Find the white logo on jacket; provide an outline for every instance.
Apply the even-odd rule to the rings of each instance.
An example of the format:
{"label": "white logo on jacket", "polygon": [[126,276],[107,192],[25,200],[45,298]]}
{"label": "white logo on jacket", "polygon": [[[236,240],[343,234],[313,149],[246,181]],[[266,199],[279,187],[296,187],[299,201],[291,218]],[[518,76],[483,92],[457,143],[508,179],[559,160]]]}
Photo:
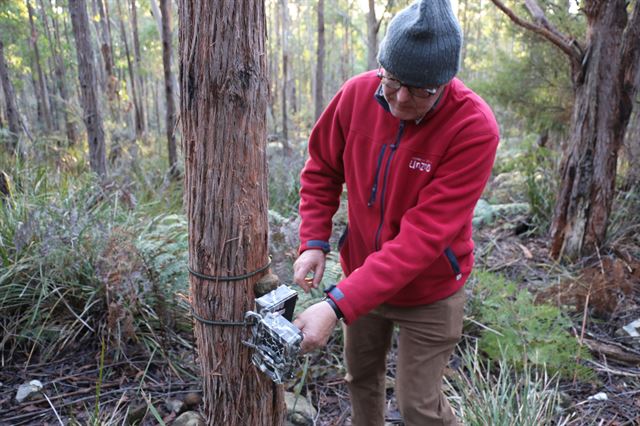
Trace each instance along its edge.
{"label": "white logo on jacket", "polygon": [[428,173],[431,171],[432,166],[430,162],[426,160],[416,157],[412,157],[409,163],[409,168],[415,170]]}

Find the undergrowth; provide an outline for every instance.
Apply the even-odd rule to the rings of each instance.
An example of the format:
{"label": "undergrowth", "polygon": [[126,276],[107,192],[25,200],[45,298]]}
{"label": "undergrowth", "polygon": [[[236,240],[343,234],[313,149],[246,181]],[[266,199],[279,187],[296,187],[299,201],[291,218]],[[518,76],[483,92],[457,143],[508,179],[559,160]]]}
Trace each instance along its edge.
{"label": "undergrowth", "polygon": [[[186,219],[180,214],[181,194],[174,189],[181,183],[169,182],[154,189],[156,180],[164,181],[162,174],[147,173],[141,169],[103,181],[77,167],[53,172],[55,164],[75,164],[74,155],[55,152],[45,159],[31,161],[38,166],[29,166],[18,158],[11,164],[2,164],[0,168],[9,171],[13,193],[2,200],[0,208],[0,304],[1,355],[3,363],[20,360],[30,363],[35,355],[42,361],[89,344],[95,346],[105,337],[109,345],[108,354],[115,358],[134,350],[158,351],[164,355],[169,343],[191,346],[180,334],[190,329],[186,298],[179,295],[188,293],[186,273],[187,241]],[[140,200],[153,199],[158,201],[141,204]]]}
{"label": "undergrowth", "polygon": [[473,288],[474,296],[470,304],[472,315],[476,323],[481,325],[479,348],[492,360],[503,359],[518,368],[528,366],[545,368],[552,374],[571,379],[576,377],[585,380],[592,380],[594,376],[592,371],[577,361],[591,358],[588,349],[580,346],[577,340],[570,332],[572,324],[570,318],[554,305],[534,303],[534,296],[526,289],[518,289],[517,285],[498,275],[479,271],[475,276],[475,282]]}

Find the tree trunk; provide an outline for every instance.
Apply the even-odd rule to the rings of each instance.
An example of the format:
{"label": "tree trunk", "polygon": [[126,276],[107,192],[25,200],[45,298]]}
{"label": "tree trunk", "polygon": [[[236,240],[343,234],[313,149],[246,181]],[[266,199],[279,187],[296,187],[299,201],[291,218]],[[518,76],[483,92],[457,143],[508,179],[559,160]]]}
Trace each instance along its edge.
{"label": "tree trunk", "polygon": [[282,32],[281,36],[282,46],[282,67],[283,71],[282,80],[282,92],[281,96],[282,118],[282,144],[284,153],[288,154],[290,150],[288,134],[288,108],[287,103],[289,82],[288,81],[289,76],[288,69],[288,7],[287,0],[280,0],[281,12],[281,26]]}
{"label": "tree trunk", "polygon": [[141,136],[143,136],[146,131],[146,116],[144,104],[146,98],[144,80],[142,76],[142,65],[137,16],[137,11],[136,0],[131,0],[130,4],[131,8],[131,22],[133,38],[135,71],[134,74],[137,78],[138,98],[137,100],[139,104],[138,107],[140,112]]}
{"label": "tree trunk", "polygon": [[110,27],[108,23],[108,16],[105,9],[105,5],[102,0],[95,0],[97,4],[98,13],[100,17],[100,49],[103,59],[106,75],[106,84],[105,91],[108,101],[111,106],[111,112],[114,119],[118,120],[119,110],[119,105],[118,80],[115,74],[112,44],[112,37],[110,31]]}
{"label": "tree trunk", "polygon": [[[70,146],[76,145],[78,138],[77,130],[70,111],[72,102],[72,96],[68,88],[66,78],[66,69],[62,55],[62,47],[59,28],[57,22],[52,13],[52,21],[55,39],[55,48],[51,48],[54,57],[56,80],[61,99],[65,103],[62,108],[64,116],[67,139]],[[43,15],[43,21],[46,22],[47,18],[45,11],[44,2],[41,0],[41,7]]]}
{"label": "tree trunk", "polygon": [[9,143],[9,150],[11,154],[14,154],[16,150],[20,131],[20,120],[15,94],[8,71],[8,66],[5,58],[3,42],[0,39],[0,77],[4,94],[7,117],[9,132],[10,132]]}
{"label": "tree trunk", "polygon": [[177,176],[177,155],[175,135],[174,133],[175,127],[175,115],[174,92],[171,65],[171,41],[172,37],[171,28],[171,5],[170,0],[160,0],[160,4],[162,24],[162,45],[163,51],[162,55],[164,71],[164,78],[166,101],[166,125],[167,143],[169,163],[169,171],[172,176]]}
{"label": "tree trunk", "polygon": [[317,11],[317,35],[318,39],[317,44],[316,79],[315,90],[315,111],[314,117],[317,122],[323,110],[324,106],[323,92],[324,88],[324,68],[325,46],[324,6],[324,0],[318,0]]}
{"label": "tree trunk", "polygon": [[561,166],[561,182],[551,226],[551,255],[556,258],[564,256],[574,259],[586,254],[594,254],[605,241],[607,228],[614,197],[618,153],[621,146],[633,106],[632,99],[637,89],[636,74],[640,68],[640,4],[636,2],[630,18],[627,11],[628,3],[624,0],[586,0],[581,3],[581,9],[587,17],[586,48],[578,41],[559,32],[546,18],[543,10],[535,0],[527,0],[524,5],[536,22],[529,22],[518,16],[500,0],[491,1],[515,23],[545,38],[568,56],[571,65],[575,96],[570,135]]}
{"label": "tree trunk", "polygon": [[368,69],[373,69],[377,68],[377,52],[378,48],[377,37],[379,26],[378,20],[376,16],[375,7],[375,0],[368,0],[369,8],[369,12],[367,15],[367,37],[368,59]]}
{"label": "tree trunk", "polygon": [[136,139],[142,139],[144,132],[144,122],[143,113],[141,109],[141,102],[139,98],[135,76],[129,48],[129,45],[124,23],[125,18],[121,6],[120,0],[117,0],[117,5],[120,16],[120,26],[121,36],[124,47],[125,54],[130,83],[131,93],[134,112],[134,119],[136,135]]}
{"label": "tree trunk", "polygon": [[630,119],[629,124],[625,138],[625,148],[627,168],[624,187],[627,191],[637,187],[640,183],[640,167],[637,166],[640,164],[640,68],[636,73],[636,93],[634,97],[633,111]]}
{"label": "tree trunk", "polygon": [[101,177],[106,176],[105,140],[101,114],[98,104],[98,95],[96,89],[96,83],[94,57],[92,52],[88,18],[85,0],[69,0],[69,7],[76,46],[76,51],[78,63],[78,74],[81,93],[81,102],[83,110],[83,118],[87,131],[90,162],[91,169]]}
{"label": "tree trunk", "polygon": [[41,110],[42,119],[46,130],[50,131],[52,127],[50,108],[48,102],[48,94],[46,88],[46,83],[43,71],[41,66],[40,55],[37,40],[37,33],[33,16],[33,9],[29,0],[26,1],[31,30],[30,44],[33,50],[36,69],[38,78],[36,84],[36,94],[37,92],[39,110]]}
{"label": "tree trunk", "polygon": [[[267,92],[264,0],[222,0],[217,2],[180,0],[180,55],[181,119],[185,153],[185,184],[187,213],[189,225],[189,264],[192,269],[211,276],[238,276],[258,269],[267,262],[267,208],[266,118]],[[206,325],[196,320],[194,328],[203,380],[203,389],[207,423],[231,426],[282,425],[284,411],[282,386],[275,385],[250,363],[251,351],[240,342],[247,331],[239,327]],[[260,275],[240,281],[206,281],[190,275],[192,309],[201,317],[212,320],[229,321],[243,321],[245,312],[254,307],[254,285]]]}
{"label": "tree trunk", "polygon": [[[616,173],[618,152],[622,144],[632,107],[629,88],[625,82],[625,71],[623,64],[625,54],[623,36],[628,19],[625,0],[618,0],[609,2],[587,1],[584,9],[588,19],[587,41],[588,51],[585,64],[580,74],[574,74],[575,101],[568,147],[561,169],[561,184],[551,228],[552,244],[552,256],[557,257],[564,255],[574,259],[586,253],[593,253],[604,243],[615,190]],[[638,10],[640,6],[636,4],[631,25],[640,25]],[[640,46],[636,44],[629,49],[640,50]]]}

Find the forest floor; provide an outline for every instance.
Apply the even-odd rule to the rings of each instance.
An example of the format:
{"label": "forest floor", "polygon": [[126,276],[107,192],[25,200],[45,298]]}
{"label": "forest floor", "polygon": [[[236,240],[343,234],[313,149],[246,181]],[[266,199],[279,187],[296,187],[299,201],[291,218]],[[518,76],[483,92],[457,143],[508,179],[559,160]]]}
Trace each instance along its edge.
{"label": "forest floor", "polygon": [[[515,234],[513,224],[519,218],[511,218],[480,229],[476,234],[476,260],[479,268],[502,274],[535,294],[537,300],[560,304],[568,310],[573,322],[573,334],[594,356],[589,361],[575,359],[592,369],[597,378],[587,381],[562,379],[558,386],[562,399],[557,424],[576,425],[640,425],[640,339],[631,337],[622,330],[624,326],[640,318],[640,263],[637,259],[638,247],[627,247],[622,244],[600,258],[586,259],[570,271],[548,259],[548,242],[543,238]],[[151,358],[128,351],[127,358],[101,360],[101,346],[85,347],[73,353],[61,354],[57,359],[40,363],[35,354],[28,363],[8,363],[3,358],[0,373],[0,425],[52,424],[172,424],[179,413],[186,410],[203,410],[194,351],[181,347],[164,347],[165,353]],[[349,399],[343,376],[340,333],[335,333],[326,350],[306,357],[309,382],[289,384],[288,391],[295,388],[317,409],[315,425],[350,425]],[[401,425],[392,390],[395,367],[395,343],[389,358],[387,423]],[[40,380],[49,391],[20,405],[15,400],[17,386],[35,379]],[[472,345],[477,336],[466,330],[460,347]],[[447,375],[459,374],[457,353],[453,356]],[[192,343],[192,336],[183,336]]]}

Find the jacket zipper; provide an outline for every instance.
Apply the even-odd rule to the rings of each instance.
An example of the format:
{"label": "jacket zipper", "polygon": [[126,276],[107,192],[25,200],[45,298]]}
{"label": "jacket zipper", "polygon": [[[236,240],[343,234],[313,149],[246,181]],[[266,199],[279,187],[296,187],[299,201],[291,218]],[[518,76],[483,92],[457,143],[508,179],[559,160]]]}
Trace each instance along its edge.
{"label": "jacket zipper", "polygon": [[374,178],[374,182],[371,190],[371,194],[367,205],[370,207],[375,203],[378,185],[379,174],[382,162],[386,149],[387,145],[385,143],[382,147],[378,158],[376,170]]}
{"label": "jacket zipper", "polygon": [[[396,150],[399,146],[404,130],[405,126],[405,122],[403,119],[400,124],[396,139],[395,144],[390,145],[391,152],[386,162],[382,188],[381,192],[380,207],[380,221],[375,237],[375,251],[378,251],[380,248],[380,238],[383,225],[384,221],[384,198],[387,182],[389,167]],[[374,201],[375,199],[375,194],[372,194]],[[376,181],[377,184],[377,178]]]}

